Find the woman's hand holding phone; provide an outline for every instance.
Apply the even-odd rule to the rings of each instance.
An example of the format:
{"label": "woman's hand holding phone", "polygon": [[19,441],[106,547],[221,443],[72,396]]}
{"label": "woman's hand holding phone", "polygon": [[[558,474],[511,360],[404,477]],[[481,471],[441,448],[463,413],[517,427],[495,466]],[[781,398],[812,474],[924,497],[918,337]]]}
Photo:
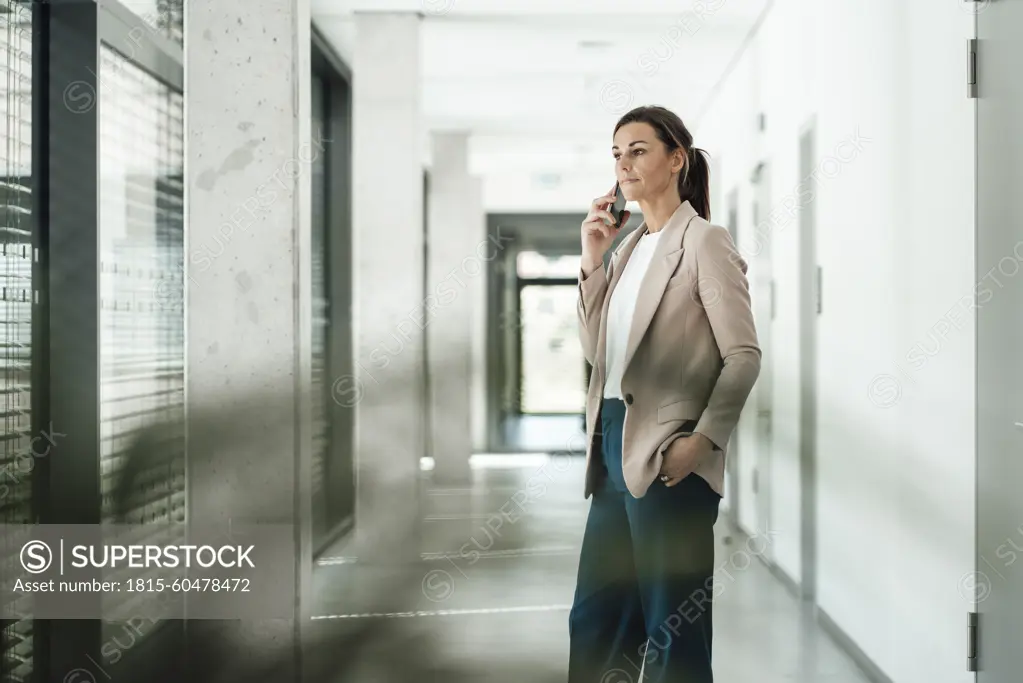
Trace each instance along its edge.
{"label": "woman's hand holding phone", "polygon": [[613,215],[609,210],[615,201],[615,191],[613,187],[609,193],[592,201],[588,215],[581,225],[582,257],[582,267],[584,275],[588,275],[599,267],[603,261],[604,255],[610,247],[621,228],[628,220],[631,212],[625,211],[622,216],[621,225],[616,225]]}

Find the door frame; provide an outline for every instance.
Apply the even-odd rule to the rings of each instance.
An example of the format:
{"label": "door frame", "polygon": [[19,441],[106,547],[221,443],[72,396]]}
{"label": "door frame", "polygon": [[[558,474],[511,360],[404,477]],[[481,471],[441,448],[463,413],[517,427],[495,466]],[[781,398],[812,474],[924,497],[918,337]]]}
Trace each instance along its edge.
{"label": "door frame", "polygon": [[[725,462],[726,472],[726,483],[725,488],[728,507],[728,514],[734,526],[738,528],[740,524],[741,493],[739,460],[740,456],[740,439],[736,436],[730,440]],[[736,247],[740,244],[739,233],[739,187],[735,186],[727,192],[725,200],[726,212],[726,226]]]}
{"label": "door frame", "polygon": [[505,401],[518,395],[512,390],[517,373],[515,343],[508,339],[508,321],[518,319],[517,296],[515,289],[517,254],[522,251],[535,251],[566,254],[579,253],[579,226],[586,217],[585,213],[503,213],[487,212],[487,236],[497,250],[497,256],[486,271],[485,350],[485,390],[486,432],[484,441],[489,452],[506,452],[509,446],[505,431],[506,422],[519,412],[515,400]]}
{"label": "door frame", "polygon": [[[799,205],[799,316],[800,382],[799,423],[800,519],[800,596],[804,601],[816,603],[817,581],[817,427],[818,375],[817,371],[818,331],[818,320],[822,312],[821,273],[817,251],[816,195]],[[799,131],[798,141],[800,178],[809,178],[813,169],[817,143],[817,118],[812,115]]]}
{"label": "door frame", "polygon": [[[763,219],[769,213],[771,202],[771,165],[766,159],[757,163],[751,176],[752,202],[752,223],[756,241],[760,246],[751,259],[756,263],[753,291],[768,297],[768,301],[755,306],[757,310],[766,311],[766,315],[760,319],[764,323],[758,326],[758,336],[763,358],[755,400],[755,419],[756,459],[754,472],[756,521],[755,533],[766,533],[770,527],[771,511],[771,468],[773,441],[773,338],[772,329],[776,306],[772,237],[769,229],[762,228]],[[765,549],[763,559],[773,565],[772,549],[769,544]],[[768,288],[764,290],[759,286],[766,282]]]}

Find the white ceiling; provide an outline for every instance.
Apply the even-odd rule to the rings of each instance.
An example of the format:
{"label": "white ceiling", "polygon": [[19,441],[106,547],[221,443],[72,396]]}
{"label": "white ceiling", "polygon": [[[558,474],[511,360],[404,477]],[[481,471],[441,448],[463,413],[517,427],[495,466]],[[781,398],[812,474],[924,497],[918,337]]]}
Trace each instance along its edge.
{"label": "white ceiling", "polygon": [[472,133],[470,164],[474,173],[487,174],[496,172],[561,173],[609,165],[613,124],[628,108],[642,104],[662,104],[675,110],[693,130],[706,104],[769,0],[452,0],[311,0],[314,22],[344,59],[354,65],[352,50],[355,43],[353,12],[408,11],[423,15],[422,42],[423,110],[430,130],[466,130]]}

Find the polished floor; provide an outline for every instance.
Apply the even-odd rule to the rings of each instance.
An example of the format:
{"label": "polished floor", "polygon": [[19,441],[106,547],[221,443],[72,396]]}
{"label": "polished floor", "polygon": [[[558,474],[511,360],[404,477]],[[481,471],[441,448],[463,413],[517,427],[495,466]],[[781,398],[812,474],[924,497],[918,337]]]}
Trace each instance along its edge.
{"label": "polished floor", "polygon": [[[581,458],[524,459],[525,467],[488,467],[475,469],[473,485],[462,488],[435,488],[424,471],[421,497],[425,510],[419,525],[419,560],[398,564],[371,563],[348,553],[343,542],[323,555],[315,568],[317,603],[314,620],[317,647],[332,663],[330,681],[425,681],[564,682],[568,641],[567,620],[573,594],[580,540],[589,503],[581,497]],[[868,681],[850,660],[800,608],[800,604],[758,559],[751,559],[770,539],[749,539],[730,530],[723,514],[719,520],[716,581],[723,585],[715,602],[715,670],[718,683],[859,683]],[[611,671],[600,683],[639,683],[639,671]]]}

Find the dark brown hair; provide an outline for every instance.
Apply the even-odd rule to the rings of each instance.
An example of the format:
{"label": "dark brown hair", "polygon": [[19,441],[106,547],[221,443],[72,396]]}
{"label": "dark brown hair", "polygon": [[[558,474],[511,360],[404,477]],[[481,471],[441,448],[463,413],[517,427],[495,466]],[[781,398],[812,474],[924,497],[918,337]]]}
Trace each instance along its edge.
{"label": "dark brown hair", "polygon": [[654,128],[658,137],[665,145],[669,154],[681,148],[685,156],[684,166],[678,180],[678,189],[680,198],[683,202],[688,200],[700,216],[705,220],[710,221],[710,204],[709,167],[704,150],[693,147],[693,137],[679,117],[668,109],[658,106],[642,106],[633,109],[622,116],[615,126],[614,133],[627,124],[635,122],[647,123]]}

